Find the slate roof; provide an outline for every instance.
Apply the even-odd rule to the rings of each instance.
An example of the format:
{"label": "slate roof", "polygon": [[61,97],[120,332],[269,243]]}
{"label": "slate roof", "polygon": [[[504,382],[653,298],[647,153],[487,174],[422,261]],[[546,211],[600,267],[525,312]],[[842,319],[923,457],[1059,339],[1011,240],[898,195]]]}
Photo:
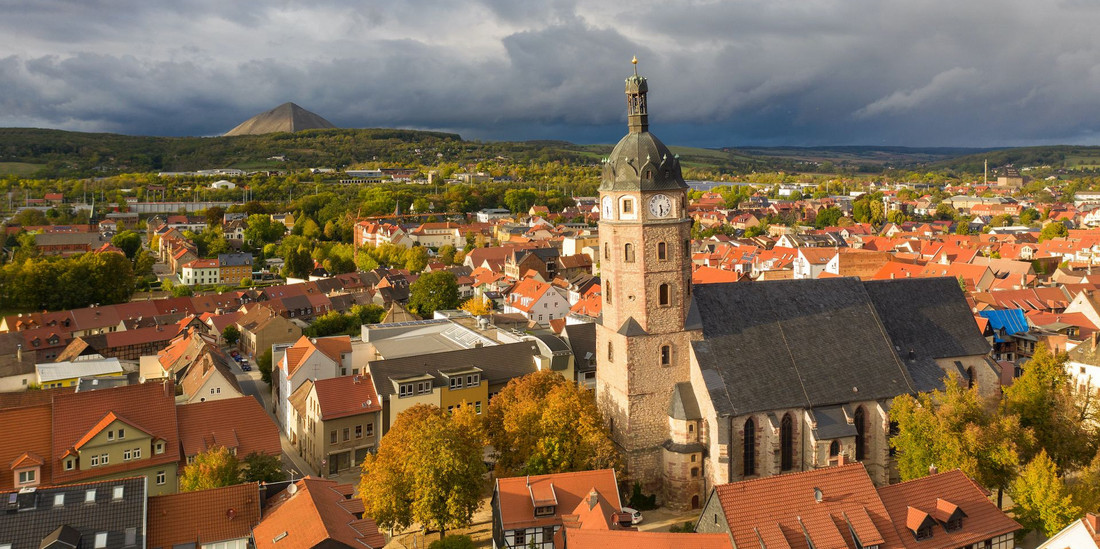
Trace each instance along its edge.
{"label": "slate roof", "polygon": [[252,528],[260,521],[260,496],[258,483],[254,482],[198,491],[149,497],[148,503],[149,531],[147,548],[168,548],[187,543],[204,544],[250,537]]}
{"label": "slate roof", "polygon": [[539,351],[536,343],[528,341],[440,352],[423,355],[414,355],[388,359],[370,361],[368,367],[380,397],[392,396],[397,392],[390,378],[399,378],[428,373],[434,376],[433,384],[440,386],[446,382],[442,375],[438,375],[440,370],[452,370],[460,368],[476,367],[482,370],[482,378],[493,384],[506,382],[514,377],[519,377],[536,371],[533,358]]}
{"label": "slate roof", "polygon": [[692,420],[703,419],[698,406],[698,403],[692,390],[690,382],[679,382],[674,388],[668,414],[671,418],[681,420]]}
{"label": "slate roof", "polygon": [[[52,487],[41,487],[29,494],[20,494],[15,504],[9,504],[10,498],[15,492],[0,493],[0,504],[4,512],[0,513],[0,542],[11,544],[12,549],[38,549],[47,537],[70,539],[74,533],[80,534],[80,547],[92,547],[97,533],[107,532],[107,547],[145,547],[146,526],[145,505],[145,477],[134,477]],[[127,528],[134,528],[134,545],[125,544]],[[84,503],[88,490],[94,490],[94,504]],[[114,499],[115,487],[122,487],[121,498]],[[55,505],[55,496],[63,495],[63,505]],[[72,530],[57,531],[65,524]]]}
{"label": "slate roof", "polygon": [[568,324],[564,327],[563,333],[572,350],[574,356],[577,369],[588,369],[589,365],[595,366],[596,348],[595,323],[588,322],[579,324]]}

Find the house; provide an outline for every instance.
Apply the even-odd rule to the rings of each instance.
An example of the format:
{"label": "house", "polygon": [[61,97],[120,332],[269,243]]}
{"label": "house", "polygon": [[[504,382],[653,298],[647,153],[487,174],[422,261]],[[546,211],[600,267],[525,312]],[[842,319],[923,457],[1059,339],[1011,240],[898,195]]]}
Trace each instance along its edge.
{"label": "house", "polygon": [[805,247],[797,249],[797,255],[793,263],[794,277],[796,279],[818,278],[822,272],[825,272],[827,267],[830,263],[838,254],[836,248],[829,248]]}
{"label": "house", "polygon": [[514,548],[561,549],[565,544],[555,541],[567,524],[572,523],[581,529],[608,530],[630,527],[630,515],[623,513],[616,474],[611,468],[601,470],[496,479],[491,501],[493,541],[493,549]]}
{"label": "house", "polygon": [[570,308],[569,301],[551,284],[540,281],[535,278],[526,278],[511,289],[504,306],[504,313],[517,313],[522,314],[530,320],[546,326],[553,320],[567,315]]}
{"label": "house", "polygon": [[219,268],[219,278],[218,282],[222,284],[227,284],[235,286],[240,284],[243,279],[251,279],[252,275],[252,270],[253,258],[251,253],[236,253],[232,254],[219,254],[217,260]]}
{"label": "house", "polygon": [[543,248],[515,249],[506,256],[503,271],[505,275],[515,280],[521,279],[530,271],[535,271],[545,280],[549,281],[558,276],[560,252],[557,248],[551,247]]}
{"label": "house", "polygon": [[275,415],[285,433],[290,436],[295,425],[289,400],[294,391],[307,380],[316,380],[348,375],[351,364],[351,343],[348,335],[323,338],[308,338],[303,336],[285,350],[281,358],[274,362],[272,376],[272,388]]}
{"label": "house", "polygon": [[1049,539],[1039,545],[1037,549],[1100,549],[1100,515],[1089,512],[1081,519],[1075,521]]}
{"label": "house", "polygon": [[355,487],[349,484],[339,484],[334,481],[310,476],[299,480],[269,501],[264,517],[253,530],[254,545],[256,549],[380,549],[387,543],[374,520],[363,516],[364,510],[362,501],[355,496]]}
{"label": "house", "polygon": [[598,530],[568,527],[562,530],[564,546],[570,549],[603,549],[623,547],[643,547],[650,549],[734,549],[729,537],[723,534],[707,534],[687,532],[677,533],[649,531],[642,532],[629,529]]}
{"label": "house", "polygon": [[434,222],[422,224],[408,234],[417,245],[433,248],[438,248],[445,245],[450,245],[459,250],[466,245],[466,239],[464,235],[467,226],[450,222]]}
{"label": "house", "polygon": [[241,335],[238,344],[242,352],[252,358],[262,355],[269,350],[276,344],[285,343],[291,343],[298,340],[302,334],[301,329],[298,325],[279,315],[272,309],[262,304],[249,305],[242,316],[235,322]]}
{"label": "house", "polygon": [[1094,332],[1082,343],[1078,345],[1068,352],[1068,358],[1064,366],[1079,391],[1100,391],[1100,353],[1098,349],[1100,345],[1100,332]]}
{"label": "house", "polygon": [[42,388],[65,387],[73,387],[77,385],[77,381],[82,377],[91,376],[124,376],[124,371],[117,357],[98,360],[84,360],[76,362],[57,362],[40,364],[36,365],[36,383]]}
{"label": "house", "polygon": [[382,404],[369,373],[315,380],[306,380],[289,398],[294,414],[294,426],[290,441],[299,448],[299,453],[314,470],[322,473],[335,474],[360,465],[367,454],[375,451],[381,435],[382,422],[381,418]]}
{"label": "house", "polygon": [[142,477],[124,477],[115,479],[61,485],[1,493],[3,512],[0,516],[0,546],[11,549],[128,548],[146,547],[148,531],[146,519],[146,479]]}
{"label": "house", "polygon": [[184,370],[179,382],[182,392],[181,398],[185,403],[204,402],[210,400],[234,398],[243,396],[243,392],[231,365],[233,361],[227,354],[218,347],[213,345],[204,345],[196,359]]}
{"label": "house", "polygon": [[196,259],[182,265],[180,273],[180,283],[186,285],[208,285],[220,283],[220,269],[218,259]]}
{"label": "house", "polygon": [[170,549],[183,546],[224,549],[248,549],[253,527],[259,523],[261,516],[261,494],[259,484],[252,482],[237,485],[177,494],[154,496],[148,498],[148,538],[145,546],[151,549]]}
{"label": "house", "polygon": [[256,399],[250,396],[185,404],[177,406],[177,416],[180,447],[180,468],[192,461],[196,455],[218,446],[224,446],[241,459],[254,452],[280,457],[282,449],[277,427]]}

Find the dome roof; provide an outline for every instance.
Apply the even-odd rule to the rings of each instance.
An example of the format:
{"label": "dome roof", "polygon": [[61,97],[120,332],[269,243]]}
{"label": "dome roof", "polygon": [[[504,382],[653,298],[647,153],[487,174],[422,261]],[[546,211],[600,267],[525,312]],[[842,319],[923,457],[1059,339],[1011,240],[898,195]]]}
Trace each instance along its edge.
{"label": "dome roof", "polygon": [[678,190],[688,187],[684,181],[679,160],[664,144],[650,132],[630,132],[620,140],[604,163],[599,191],[639,191]]}

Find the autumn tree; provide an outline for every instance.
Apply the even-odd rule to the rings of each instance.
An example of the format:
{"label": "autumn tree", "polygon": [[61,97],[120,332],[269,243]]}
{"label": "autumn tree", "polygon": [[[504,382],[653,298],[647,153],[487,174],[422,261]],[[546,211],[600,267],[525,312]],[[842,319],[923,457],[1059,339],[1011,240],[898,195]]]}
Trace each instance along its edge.
{"label": "autumn tree", "polygon": [[1038,531],[1047,537],[1052,536],[1081,515],[1082,509],[1073,503],[1073,499],[1059,475],[1055,464],[1043,450],[1038,455],[1027,464],[1011,486],[1011,493],[1015,505],[1013,512],[1015,519],[1028,531]]}
{"label": "autumn tree", "polygon": [[223,446],[217,446],[195,456],[194,460],[185,466],[180,476],[180,491],[188,492],[228,486],[238,484],[241,480],[240,464],[238,458],[227,448]]}
{"label": "autumn tree", "polygon": [[897,424],[898,433],[889,440],[895,451],[899,472],[904,481],[925,476],[933,465],[941,470],[960,469],[983,486],[1000,489],[1006,488],[1012,480],[1019,461],[1019,446],[1030,443],[1030,434],[1020,426],[1017,416],[996,414],[996,401],[981,399],[976,388],[964,389],[957,375],[951,374],[945,384],[945,389],[915,395],[900,395],[894,399],[890,411],[890,419]]}
{"label": "autumn tree", "polygon": [[1060,470],[1074,470],[1087,464],[1096,455],[1098,447],[1097,432],[1090,419],[1094,402],[1082,398],[1071,382],[1064,366],[1068,356],[1064,353],[1051,353],[1046,344],[1037,345],[1031,360],[1025,364],[1023,374],[1004,390],[1001,407],[1003,413],[1018,416],[1021,426],[1031,429],[1035,437],[1035,446],[1024,453],[1025,460],[1044,449]]}
{"label": "autumn tree", "polygon": [[448,244],[440,247],[437,252],[438,260],[447,265],[455,264],[455,258],[456,250],[454,246]]}
{"label": "autumn tree", "polygon": [[428,318],[437,310],[456,309],[459,304],[459,300],[457,282],[454,274],[446,271],[434,271],[423,275],[410,285],[410,296],[408,302],[408,308],[413,311],[421,317]]}
{"label": "autumn tree", "polygon": [[486,423],[490,441],[499,454],[496,467],[499,475],[541,474],[620,467],[620,457],[611,440],[609,432],[596,405],[593,392],[582,388],[559,373],[547,369],[513,379],[490,402]]}
{"label": "autumn tree", "polygon": [[482,457],[485,435],[482,425],[472,406],[463,406],[449,414],[433,406],[420,404],[401,412],[379,445],[377,454],[369,454],[363,461],[359,489],[367,515],[373,518],[383,527],[405,529],[415,522],[432,529],[439,529],[445,538],[445,529],[468,526],[480,503],[486,469]]}
{"label": "autumn tree", "polygon": [[492,310],[492,304],[487,298],[480,296],[474,296],[462,303],[460,309],[474,316],[482,316],[490,314]]}

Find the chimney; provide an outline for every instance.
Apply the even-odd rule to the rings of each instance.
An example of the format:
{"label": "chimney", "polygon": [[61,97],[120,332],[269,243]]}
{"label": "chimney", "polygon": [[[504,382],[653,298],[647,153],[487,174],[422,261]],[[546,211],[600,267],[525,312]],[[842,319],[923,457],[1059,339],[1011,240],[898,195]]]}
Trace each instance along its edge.
{"label": "chimney", "polygon": [[1085,513],[1084,521],[1091,531],[1092,535],[1096,536],[1096,535],[1100,534],[1100,517],[1095,513]]}
{"label": "chimney", "polygon": [[929,474],[932,475],[938,474],[938,470],[934,464],[933,464],[929,466]]}
{"label": "chimney", "polygon": [[842,453],[840,453],[837,457],[837,465],[839,466],[844,465],[848,463],[846,454]]}
{"label": "chimney", "polygon": [[593,488],[588,495],[588,505],[589,509],[593,509],[598,503],[598,492]]}

